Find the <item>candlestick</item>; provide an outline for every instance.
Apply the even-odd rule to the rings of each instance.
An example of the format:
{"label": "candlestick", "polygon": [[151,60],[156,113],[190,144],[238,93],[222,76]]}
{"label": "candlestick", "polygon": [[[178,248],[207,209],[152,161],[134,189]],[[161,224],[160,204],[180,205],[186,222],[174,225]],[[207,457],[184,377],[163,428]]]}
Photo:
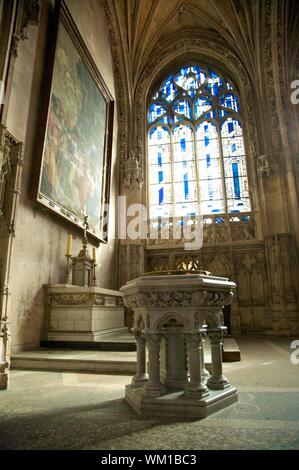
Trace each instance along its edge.
{"label": "candlestick", "polygon": [[92,258],[95,263],[96,261],[96,249],[94,246],[92,249]]}
{"label": "candlestick", "polygon": [[93,260],[93,286],[96,286],[96,268],[97,264],[96,266],[96,262],[97,261]]}
{"label": "candlestick", "polygon": [[71,255],[69,254],[67,254],[66,257],[66,262],[65,279],[65,284],[71,284],[71,262],[70,264],[71,259]]}
{"label": "candlestick", "polygon": [[66,256],[71,256],[72,252],[72,234],[69,233],[67,236],[67,249]]}

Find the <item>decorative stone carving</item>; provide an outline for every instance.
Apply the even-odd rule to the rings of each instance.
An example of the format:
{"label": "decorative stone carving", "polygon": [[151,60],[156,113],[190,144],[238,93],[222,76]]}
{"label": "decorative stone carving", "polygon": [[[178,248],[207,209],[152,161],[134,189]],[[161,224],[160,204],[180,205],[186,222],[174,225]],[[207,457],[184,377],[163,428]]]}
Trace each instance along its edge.
{"label": "decorative stone carving", "polygon": [[10,53],[16,58],[18,54],[18,45],[20,40],[27,40],[28,29],[29,25],[38,25],[39,22],[40,8],[39,0],[20,0],[19,3],[16,24],[12,38],[12,43]]}
{"label": "decorative stone carving", "polygon": [[89,305],[91,301],[91,296],[87,294],[54,294],[49,296],[49,301],[50,305],[54,306],[57,305]]}
{"label": "decorative stone carving", "polygon": [[128,244],[124,245],[120,245],[120,264],[119,262],[120,271],[119,275],[121,284],[123,284],[141,274],[144,272],[144,246],[140,244]]}
{"label": "decorative stone carving", "polygon": [[227,277],[231,276],[231,267],[230,267],[228,259],[223,255],[218,254],[212,258],[207,264],[207,269],[215,275],[223,276],[227,276]]}
{"label": "decorative stone carving", "polygon": [[259,172],[262,176],[266,176],[268,177],[272,175],[277,175],[279,168],[277,163],[273,162],[273,158],[271,161],[268,155],[262,155],[258,157],[257,162],[257,168]]}
{"label": "decorative stone carving", "polygon": [[[207,215],[203,216],[203,239],[204,245],[213,244],[232,243],[247,240],[253,240],[257,238],[257,233],[255,217],[253,213],[237,213],[235,214]],[[164,233],[167,229],[169,231],[167,239],[162,238],[158,232],[158,238],[149,238],[147,243],[151,246],[174,245],[182,245],[188,242],[188,240],[184,238],[183,233],[181,238],[177,239],[172,236],[174,220],[173,218],[169,218],[169,220],[163,220],[163,227]],[[149,223],[148,233],[151,233],[152,229],[152,223]],[[190,254],[188,254],[189,258],[188,262],[191,262]],[[196,262],[194,259],[194,265],[195,267]],[[182,264],[186,261],[182,260]],[[198,269],[194,267],[192,269]]]}
{"label": "decorative stone carving", "polygon": [[125,188],[129,188],[134,191],[141,189],[143,184],[142,158],[141,154],[137,154],[132,150],[128,159],[126,163],[123,167],[123,184]]}
{"label": "decorative stone carving", "polygon": [[4,126],[0,125],[0,340],[1,344],[0,369],[0,389],[6,389],[8,381],[6,369],[8,366],[8,362],[7,358],[8,354],[7,350],[9,315],[8,307],[10,263],[12,251],[13,241],[15,234],[15,223],[20,193],[21,179],[23,164],[22,143],[17,140]]}
{"label": "decorative stone carving", "polygon": [[69,285],[58,285],[46,285],[46,299],[47,321],[49,325],[49,329],[47,333],[47,339],[51,341],[87,341],[89,342],[98,341],[100,336],[108,331],[118,330],[125,328],[124,319],[125,314],[122,299],[122,295],[117,291],[96,287],[84,287]]}
{"label": "decorative stone carving", "polygon": [[267,269],[269,282],[270,302],[272,313],[273,328],[277,331],[282,330],[289,334],[294,334],[297,330],[299,333],[298,296],[298,262],[294,238],[288,234],[278,234],[274,236],[269,236],[265,238]]}
{"label": "decorative stone carving", "polygon": [[[224,278],[194,274],[146,276],[145,275],[131,281],[121,288],[126,306],[133,308],[136,317],[134,329],[137,341],[137,372],[131,384],[126,387],[126,399],[131,406],[140,413],[176,416],[183,416],[205,417],[215,409],[220,409],[237,400],[236,391],[222,374],[222,335],[226,328],[222,326],[222,318],[221,309],[225,302],[229,303],[232,298],[232,290],[236,285]],[[211,336],[212,376],[208,374],[204,367],[205,362],[202,341],[206,332]],[[144,381],[145,369],[144,333],[148,350],[148,382]],[[161,339],[163,339],[162,350],[165,355],[165,361],[160,364]],[[189,381],[186,373],[189,369]],[[160,365],[162,370],[162,376],[160,376]],[[186,364],[186,350],[188,359]],[[212,397],[210,390],[214,390]]]}
{"label": "decorative stone carving", "polygon": [[150,292],[143,291],[129,296],[125,295],[124,300],[127,306],[131,308],[147,307],[148,306],[163,308],[163,307],[190,306],[200,306],[204,302],[208,305],[216,306],[221,305],[226,305],[230,303],[232,298],[232,292],[210,291],[211,290],[203,291],[193,291],[170,290],[166,291]]}

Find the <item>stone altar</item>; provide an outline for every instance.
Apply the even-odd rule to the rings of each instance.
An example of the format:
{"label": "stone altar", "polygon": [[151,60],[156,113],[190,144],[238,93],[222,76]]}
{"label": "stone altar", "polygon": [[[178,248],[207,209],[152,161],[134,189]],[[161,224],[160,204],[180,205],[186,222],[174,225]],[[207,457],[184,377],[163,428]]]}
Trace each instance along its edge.
{"label": "stone altar", "polygon": [[124,310],[122,294],[118,291],[97,287],[84,287],[66,284],[58,284],[54,285],[46,285],[46,307],[48,311],[49,323],[49,328],[47,336],[47,340],[58,341],[87,341],[92,342],[101,340],[101,335],[113,330],[125,328],[124,317]]}
{"label": "stone altar", "polygon": [[[223,374],[222,367],[222,347],[223,335],[227,328],[223,326],[222,307],[231,303],[235,283],[225,278],[201,274],[186,273],[171,275],[144,275],[129,282],[121,288],[125,305],[134,311],[134,329],[137,345],[137,371],[130,385],[126,386],[125,399],[140,414],[203,418],[237,401],[237,391]],[[212,371],[211,375],[205,368],[203,344],[206,335],[210,336]],[[163,362],[159,359],[163,351]]]}

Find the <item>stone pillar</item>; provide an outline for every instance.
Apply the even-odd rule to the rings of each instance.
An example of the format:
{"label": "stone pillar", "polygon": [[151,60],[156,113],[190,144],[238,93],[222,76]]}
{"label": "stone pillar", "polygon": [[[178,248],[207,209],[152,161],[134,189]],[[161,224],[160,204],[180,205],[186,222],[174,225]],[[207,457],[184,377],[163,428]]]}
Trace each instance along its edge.
{"label": "stone pillar", "polygon": [[8,386],[8,375],[6,372],[7,366],[8,368],[8,363],[6,362],[2,362],[4,363],[0,363],[0,390],[6,390]]}
{"label": "stone pillar", "polygon": [[204,344],[206,336],[206,332],[202,333],[202,344],[200,350],[201,369],[202,373],[202,378],[205,382],[210,376],[210,374],[209,372],[205,367],[204,348]]}
{"label": "stone pillar", "polygon": [[227,378],[223,376],[222,361],[223,334],[226,329],[226,327],[220,327],[208,330],[208,335],[210,340],[211,346],[212,375],[208,378],[207,384],[210,389],[223,389],[229,386],[229,383]]}
{"label": "stone pillar", "polygon": [[142,387],[147,380],[148,380],[148,376],[146,372],[146,344],[144,334],[140,331],[136,330],[134,333],[136,339],[137,349],[137,367],[136,374],[132,380],[132,386],[136,387]]}
{"label": "stone pillar", "polygon": [[157,397],[161,395],[165,391],[163,386],[160,380],[160,350],[161,340],[162,334],[155,332],[153,333],[145,333],[146,341],[148,349],[148,381],[145,385],[144,388],[146,396],[153,397]]}
{"label": "stone pillar", "polygon": [[[6,390],[8,386],[8,376],[7,369],[9,365],[7,359],[6,361],[7,353],[8,332],[7,327],[7,317],[6,314],[1,322],[0,320],[0,390]],[[2,322],[3,326],[1,324]]]}
{"label": "stone pillar", "polygon": [[184,392],[187,397],[199,399],[208,394],[208,387],[204,384],[202,376],[202,363],[201,359],[202,339],[202,335],[203,331],[199,329],[199,332],[193,333],[185,333],[186,343],[187,341],[188,361],[189,367],[190,381],[185,388],[185,392]]}

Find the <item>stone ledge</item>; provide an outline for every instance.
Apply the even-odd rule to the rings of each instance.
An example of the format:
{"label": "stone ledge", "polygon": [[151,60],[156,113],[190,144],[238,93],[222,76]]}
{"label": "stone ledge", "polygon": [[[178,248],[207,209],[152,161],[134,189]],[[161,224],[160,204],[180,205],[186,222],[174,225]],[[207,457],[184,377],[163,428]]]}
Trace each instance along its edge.
{"label": "stone ledge", "polygon": [[156,398],[152,398],[146,397],[143,388],[135,388],[130,385],[126,386],[125,398],[128,404],[139,414],[145,415],[177,417],[198,418],[204,418],[231,405],[238,401],[237,389],[231,386],[223,390],[215,391],[210,391],[208,396],[198,400],[185,397],[182,391],[169,393]]}

